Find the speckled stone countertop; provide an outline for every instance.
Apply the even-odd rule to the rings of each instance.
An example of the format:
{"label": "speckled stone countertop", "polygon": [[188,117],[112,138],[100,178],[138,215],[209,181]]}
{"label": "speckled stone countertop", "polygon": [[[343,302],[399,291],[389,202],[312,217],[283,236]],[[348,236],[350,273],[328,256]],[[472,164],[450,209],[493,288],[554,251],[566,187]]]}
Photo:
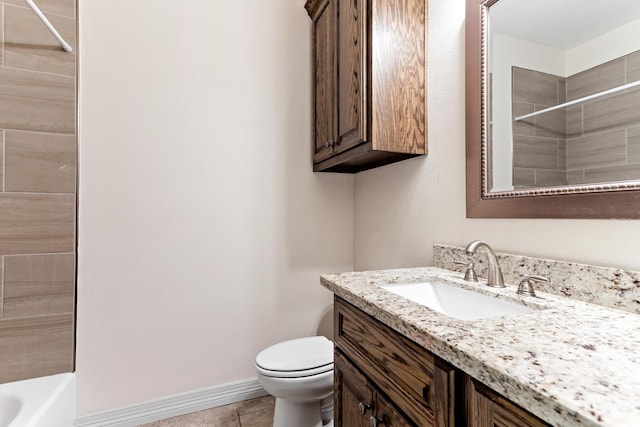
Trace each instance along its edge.
{"label": "speckled stone countertop", "polygon": [[[321,275],[321,285],[361,309],[554,426],[640,426],[640,315],[540,292],[534,297],[516,295],[516,286],[500,289],[488,288],[482,279],[479,283],[464,282],[460,273],[434,267],[332,274]],[[535,310],[531,313],[469,321],[457,320],[384,290],[377,285],[426,281],[430,279],[437,279],[501,299],[517,301]]]}

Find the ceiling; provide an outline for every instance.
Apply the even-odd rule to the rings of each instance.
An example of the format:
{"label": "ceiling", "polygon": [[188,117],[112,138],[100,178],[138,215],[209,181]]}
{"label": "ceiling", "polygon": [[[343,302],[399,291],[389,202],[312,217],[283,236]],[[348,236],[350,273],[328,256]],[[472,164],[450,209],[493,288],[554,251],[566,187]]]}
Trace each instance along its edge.
{"label": "ceiling", "polygon": [[531,41],[543,45],[567,50],[580,45],[617,27],[635,20],[640,19],[640,0],[501,0],[489,8],[489,20],[492,32],[496,32]]}

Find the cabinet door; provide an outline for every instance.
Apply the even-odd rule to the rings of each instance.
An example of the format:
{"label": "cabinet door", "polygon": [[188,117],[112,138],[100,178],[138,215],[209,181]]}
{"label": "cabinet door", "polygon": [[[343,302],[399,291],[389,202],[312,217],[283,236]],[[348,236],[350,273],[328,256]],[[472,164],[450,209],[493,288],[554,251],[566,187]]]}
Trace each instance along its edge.
{"label": "cabinet door", "polygon": [[335,389],[334,396],[334,421],[336,427],[369,427],[372,414],[373,402],[373,392],[366,379],[340,352],[336,351],[334,362]]}
{"label": "cabinet door", "polygon": [[337,131],[336,150],[340,152],[359,144],[367,139],[367,112],[366,108],[367,96],[367,48],[368,44],[367,33],[367,0],[332,0],[338,4],[337,37]]}
{"label": "cabinet door", "polygon": [[454,368],[440,369],[440,362],[436,363],[434,356],[380,322],[342,300],[336,298],[334,309],[334,337],[336,345],[347,355],[398,408],[421,427],[428,426],[447,427],[455,425],[455,417],[451,414]]}
{"label": "cabinet door", "polygon": [[370,426],[378,427],[414,427],[414,424],[412,423],[395,408],[385,397],[378,393],[375,400],[376,410],[375,418],[370,419]]}
{"label": "cabinet door", "polygon": [[331,156],[334,150],[335,134],[335,87],[336,67],[335,48],[337,11],[336,0],[326,0],[320,12],[315,16],[313,26],[314,91],[314,164]]}
{"label": "cabinet door", "polygon": [[472,406],[472,412],[469,417],[469,427],[551,427],[547,423],[540,419],[479,383],[471,380],[466,380],[471,383],[466,388],[471,397],[470,402]]}

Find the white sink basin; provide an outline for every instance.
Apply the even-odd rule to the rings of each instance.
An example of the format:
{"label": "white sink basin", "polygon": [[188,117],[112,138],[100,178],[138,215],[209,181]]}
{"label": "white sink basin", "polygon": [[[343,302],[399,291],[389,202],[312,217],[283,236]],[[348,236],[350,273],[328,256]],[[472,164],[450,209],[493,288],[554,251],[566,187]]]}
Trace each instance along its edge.
{"label": "white sink basin", "polygon": [[462,320],[474,320],[519,314],[531,313],[533,309],[519,304],[495,298],[437,281],[427,281],[429,282],[382,285],[381,288],[449,316]]}

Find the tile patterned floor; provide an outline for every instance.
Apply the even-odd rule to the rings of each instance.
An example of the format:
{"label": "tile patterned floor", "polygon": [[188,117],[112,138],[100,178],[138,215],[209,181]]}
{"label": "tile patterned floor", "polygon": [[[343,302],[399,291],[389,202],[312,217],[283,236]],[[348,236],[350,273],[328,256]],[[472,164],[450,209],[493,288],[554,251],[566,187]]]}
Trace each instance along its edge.
{"label": "tile patterned floor", "polygon": [[273,422],[273,415],[275,400],[272,396],[268,396],[262,398],[254,399],[207,410],[146,424],[140,427],[271,427]]}

